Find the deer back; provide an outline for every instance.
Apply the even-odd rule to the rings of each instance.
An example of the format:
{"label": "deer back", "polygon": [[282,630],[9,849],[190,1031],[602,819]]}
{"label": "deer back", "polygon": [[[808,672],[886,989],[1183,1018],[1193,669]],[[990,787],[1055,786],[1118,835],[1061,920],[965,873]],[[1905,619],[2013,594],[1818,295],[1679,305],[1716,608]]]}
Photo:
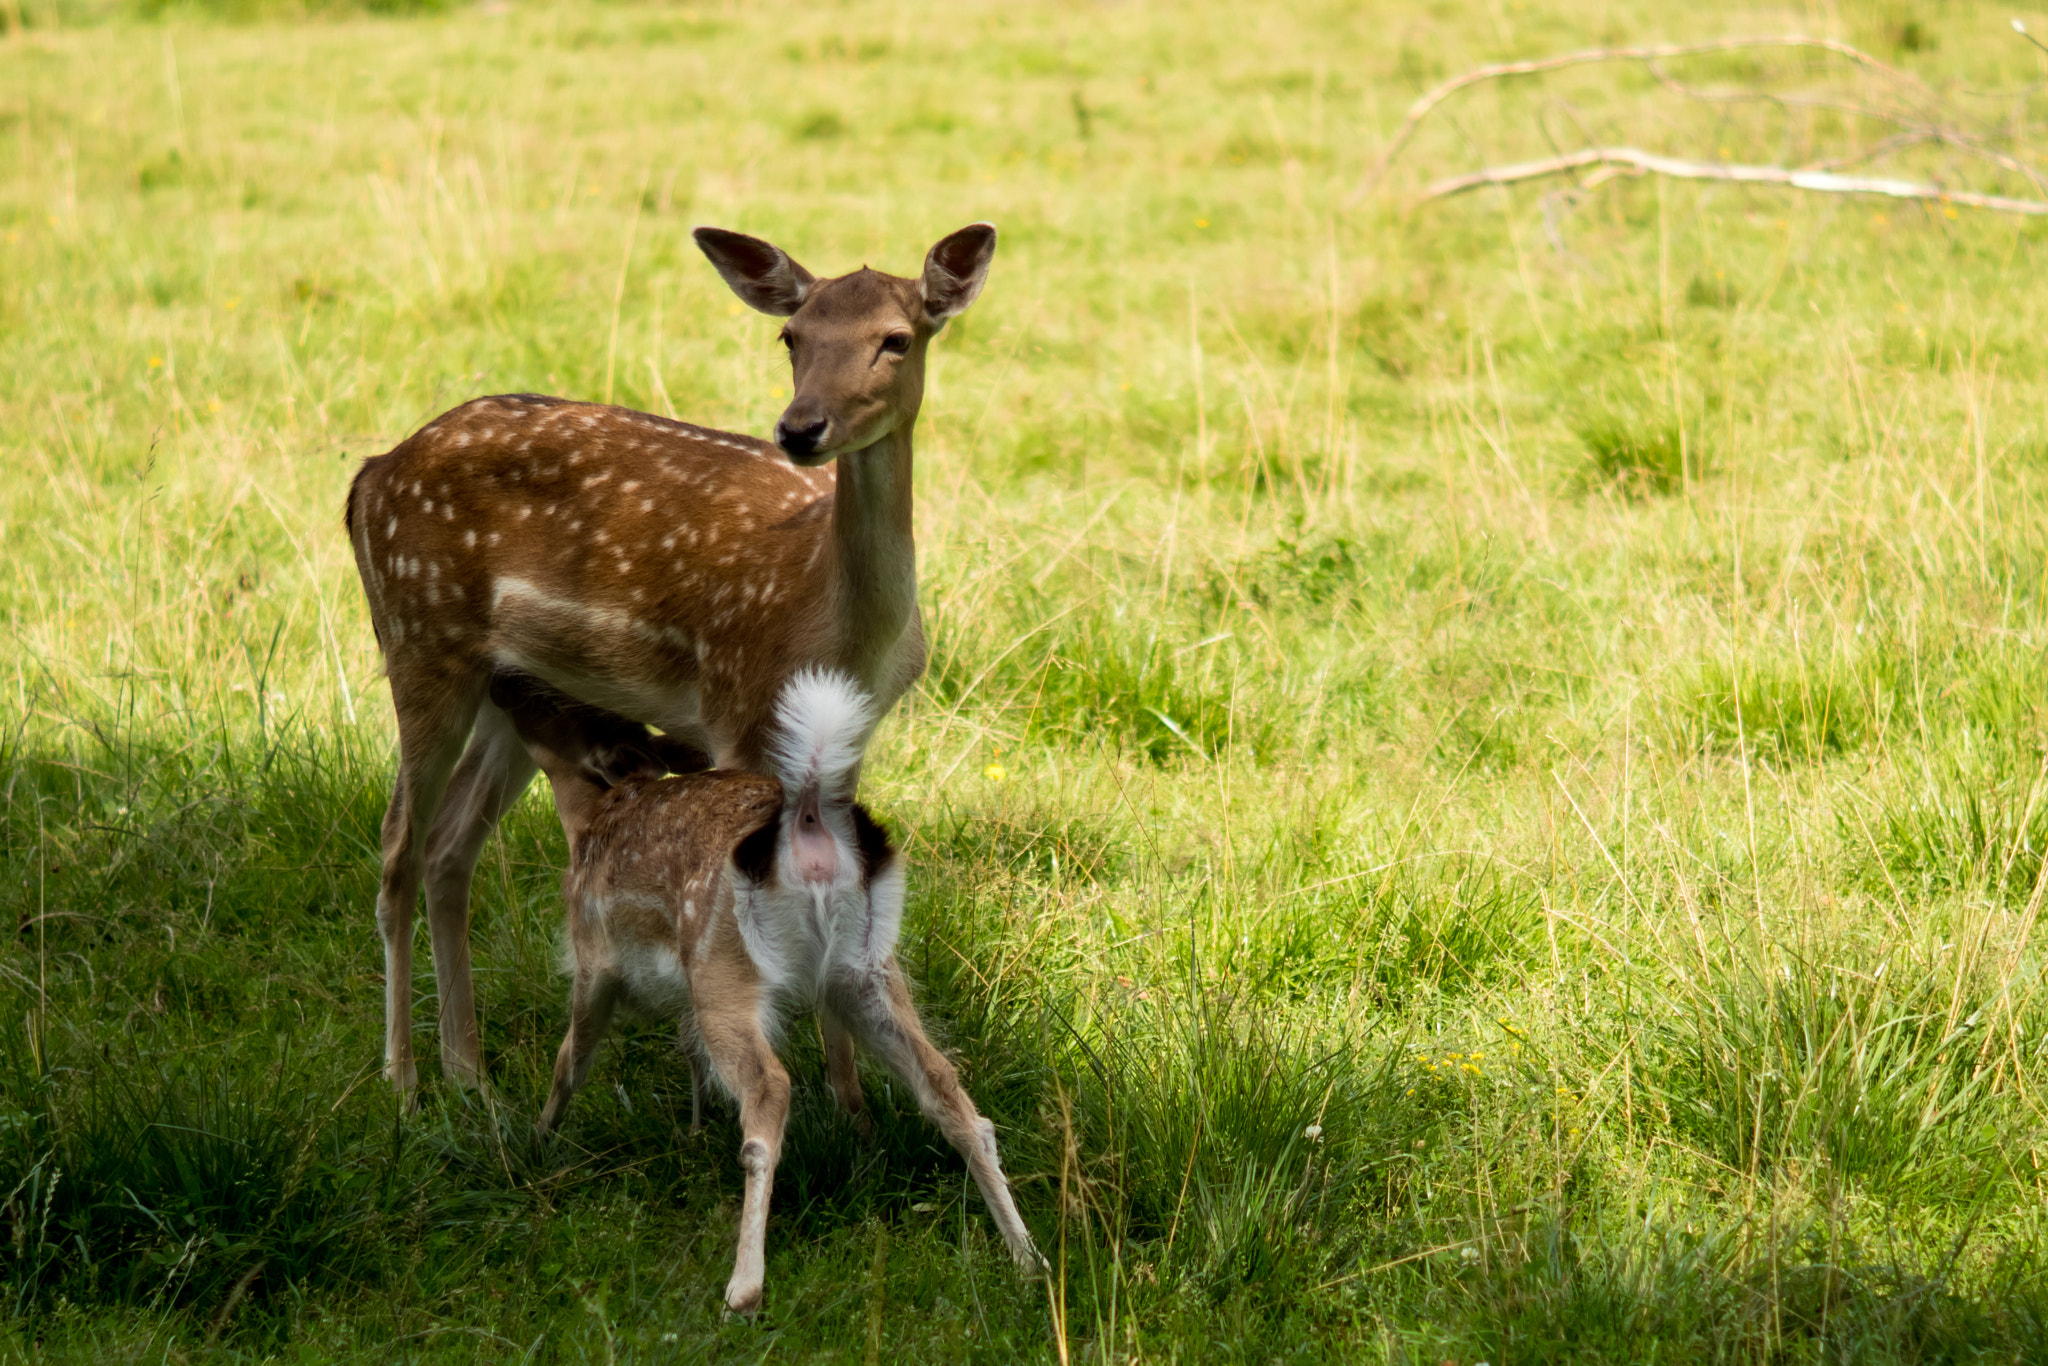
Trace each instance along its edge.
{"label": "deer back", "polygon": [[521,394],[473,400],[431,422],[388,454],[366,461],[351,490],[346,520],[393,685],[414,690],[496,669],[526,673],[599,708],[702,740],[715,754],[757,750],[777,680],[828,649],[839,586],[830,549],[835,470],[798,468],[768,443],[619,408]]}

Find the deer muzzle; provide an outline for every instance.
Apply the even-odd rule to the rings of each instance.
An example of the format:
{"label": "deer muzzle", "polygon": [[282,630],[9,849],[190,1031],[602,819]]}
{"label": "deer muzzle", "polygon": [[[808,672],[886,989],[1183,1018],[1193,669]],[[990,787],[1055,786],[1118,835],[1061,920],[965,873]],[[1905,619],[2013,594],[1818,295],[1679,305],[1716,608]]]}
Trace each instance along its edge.
{"label": "deer muzzle", "polygon": [[830,417],[816,411],[816,404],[799,400],[788,408],[775,427],[776,444],[798,464],[817,463],[819,452],[825,448],[831,425]]}

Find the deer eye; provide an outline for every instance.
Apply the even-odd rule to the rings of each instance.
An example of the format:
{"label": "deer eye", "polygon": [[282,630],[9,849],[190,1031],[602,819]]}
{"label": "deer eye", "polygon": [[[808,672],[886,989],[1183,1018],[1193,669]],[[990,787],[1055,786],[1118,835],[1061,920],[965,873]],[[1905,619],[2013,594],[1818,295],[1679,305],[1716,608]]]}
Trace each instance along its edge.
{"label": "deer eye", "polygon": [[892,333],[884,339],[881,345],[881,350],[885,353],[895,355],[905,355],[911,347],[912,338],[909,333]]}
{"label": "deer eye", "polygon": [[779,341],[784,345],[786,349],[793,350],[795,341],[794,337],[786,327],[779,334]]}

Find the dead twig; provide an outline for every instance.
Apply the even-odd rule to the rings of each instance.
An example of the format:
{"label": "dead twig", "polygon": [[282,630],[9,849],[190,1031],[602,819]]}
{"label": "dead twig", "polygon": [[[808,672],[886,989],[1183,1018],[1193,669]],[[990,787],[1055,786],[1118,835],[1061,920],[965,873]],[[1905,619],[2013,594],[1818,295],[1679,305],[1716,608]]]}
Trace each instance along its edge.
{"label": "dead twig", "polygon": [[1783,110],[1821,110],[1893,125],[1917,127],[1930,121],[1930,116],[1922,111],[1899,112],[1826,95],[1785,94],[1773,91],[1745,89],[1711,90],[1690,85],[1669,76],[1656,62],[1646,62],[1645,67],[1663,88],[1682,97],[1709,104],[1766,103]]}
{"label": "dead twig", "polygon": [[1503,166],[1438,180],[1423,190],[1423,200],[1439,199],[1491,185],[1504,185],[1555,175],[1590,166],[1612,167],[1682,179],[1782,185],[1809,191],[1920,200],[2036,216],[2048,216],[2048,202],[1982,194],[1905,180],[1841,175],[1833,172],[1717,162],[1698,162],[1658,155],[1635,147],[1593,147],[1555,157]]}
{"label": "dead twig", "polygon": [[1373,192],[1421,122],[1448,98],[1471,86],[1493,80],[1546,73],[1579,65],[1618,61],[1653,62],[1669,58],[1748,49],[1808,49],[1828,52],[1867,69],[1891,77],[1932,100],[1933,92],[1916,78],[1848,44],[1832,39],[1802,35],[1733,37],[1709,42],[1587,49],[1551,57],[1479,67],[1441,83],[1417,99],[1363,181],[1345,201],[1348,208]]}
{"label": "dead twig", "polygon": [[1804,171],[1825,172],[1839,172],[1855,165],[1861,165],[1907,147],[1939,141],[1939,134],[1926,131],[1914,131],[1899,134],[1845,155],[1809,163],[1799,168]]}
{"label": "dead twig", "polygon": [[1935,111],[1897,112],[1835,99],[1749,90],[1712,91],[1690,86],[1669,76],[1653,61],[1644,65],[1664,88],[1685,98],[1713,104],[1766,103],[1782,109],[1823,109],[1901,128],[1907,131],[1850,156],[1812,163],[1801,169],[1831,169],[1868,160],[1906,146],[1931,142],[1957,148],[2029,180],[2038,194],[2048,192],[2038,172],[2030,165],[1988,144],[1985,139],[1960,127],[1937,120]]}

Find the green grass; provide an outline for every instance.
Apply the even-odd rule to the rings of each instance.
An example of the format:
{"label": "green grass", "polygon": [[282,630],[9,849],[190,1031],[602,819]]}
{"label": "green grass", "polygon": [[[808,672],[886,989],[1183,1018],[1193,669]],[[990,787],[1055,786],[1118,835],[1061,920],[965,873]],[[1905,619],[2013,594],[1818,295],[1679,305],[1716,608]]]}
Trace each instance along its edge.
{"label": "green grass", "polygon": [[[1599,135],[1688,155],[1787,163],[1838,156],[1881,132],[1836,110],[1688,101],[1631,67],[1589,68],[1465,93],[1425,126],[1377,197],[1347,199],[1414,95],[1467,66],[1598,43],[1717,37],[1719,18],[1629,2],[1024,6],[538,4],[513,8],[0,0],[0,690],[0,882],[11,939],[0,960],[0,1360],[1146,1361],[1914,1363],[2048,1358],[2040,915],[2048,896],[2048,349],[2039,222],[1771,190],[1618,180],[1563,198],[1543,184],[1417,207],[1424,180]],[[903,953],[933,1029],[998,1127],[1025,1217],[1056,1265],[1049,1290],[1012,1274],[954,1155],[876,1071],[872,1144],[835,1117],[804,1029],[788,1049],[799,1087],[773,1213],[766,1322],[719,1318],[740,1186],[731,1113],[686,1136],[687,1073],[656,1027],[606,1049],[559,1142],[532,1132],[568,995],[555,969],[562,842],[544,792],[520,803],[479,868],[474,936],[492,1097],[465,1102],[428,1070],[422,1111],[403,1118],[377,1075],[382,984],[370,903],[393,730],[338,511],[355,464],[468,395],[528,389],[606,398],[758,434],[786,400],[773,324],[740,310],[687,240],[698,221],[767,234],[814,269],[911,268],[940,233],[985,216],[1004,233],[987,294],[937,345],[920,435],[918,524],[933,667],[877,737],[867,790],[915,858]],[[1729,19],[1744,31],[1832,27],[2033,147],[2039,60],[1993,8],[1959,0]],[[1686,79],[1873,96],[1822,59],[1736,53],[1684,67]],[[432,980],[421,943],[417,1020],[431,1058]],[[1936,148],[1891,169],[1952,175]]]}

